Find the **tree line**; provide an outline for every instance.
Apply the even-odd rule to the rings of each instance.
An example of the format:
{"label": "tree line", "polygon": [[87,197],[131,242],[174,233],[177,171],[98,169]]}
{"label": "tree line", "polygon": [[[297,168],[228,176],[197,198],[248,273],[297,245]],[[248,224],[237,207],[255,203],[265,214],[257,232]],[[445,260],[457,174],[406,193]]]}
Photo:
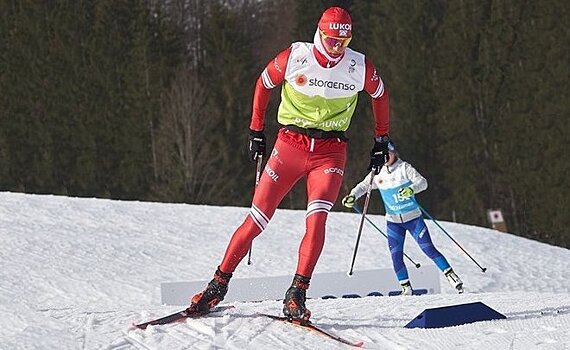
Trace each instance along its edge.
{"label": "tree line", "polygon": [[[418,196],[424,207],[438,219],[487,226],[487,209],[501,209],[511,233],[563,246],[570,247],[569,185],[568,124],[568,46],[570,31],[562,20],[569,11],[564,1],[388,0],[384,1],[216,0],[81,0],[65,2],[0,0],[0,190],[120,199],[249,206],[253,189],[255,166],[246,160],[246,145],[254,83],[268,61],[294,41],[311,41],[321,12],[328,6],[341,4],[352,12],[354,37],[350,46],[372,58],[391,94],[391,134],[403,158],[415,166],[429,181],[429,190]],[[350,131],[349,154],[341,196],[365,175],[372,143],[373,125],[368,95],[362,93]],[[266,132],[271,147],[278,127],[275,118],[280,92],[274,91],[266,116]],[[286,197],[280,208],[303,209],[307,203],[303,182]],[[384,212],[378,195],[374,195],[371,209],[375,214]]]}

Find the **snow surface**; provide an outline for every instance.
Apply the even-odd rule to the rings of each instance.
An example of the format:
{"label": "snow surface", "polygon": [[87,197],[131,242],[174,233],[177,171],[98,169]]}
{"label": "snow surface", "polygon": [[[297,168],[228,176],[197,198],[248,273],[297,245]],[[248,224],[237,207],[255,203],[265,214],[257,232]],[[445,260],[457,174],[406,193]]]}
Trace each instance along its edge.
{"label": "snow surface", "polygon": [[[160,282],[209,280],[221,259],[232,232],[249,212],[247,208],[120,201],[0,192],[0,349],[343,349],[347,346],[281,323],[255,316],[257,312],[280,314],[282,302],[235,303],[235,308],[220,314],[172,325],[150,327],[146,330],[130,330],[129,324],[177,311],[180,307],[160,305]],[[432,222],[428,221],[433,241],[448,259],[465,284],[466,293],[457,295],[442,277],[442,294],[407,297],[369,297],[357,299],[314,299],[306,302],[313,314],[312,320],[326,329],[344,337],[365,342],[366,349],[570,349],[570,250],[483,228],[447,222],[439,222],[488,272],[483,272],[446,236]],[[252,266],[242,262],[234,275],[240,278],[294,274],[297,260],[297,248],[304,230],[304,211],[278,210],[266,231],[254,241]],[[403,327],[425,309],[479,301],[507,316],[507,320],[487,321],[439,329],[408,329]],[[315,273],[347,271],[350,265],[359,219],[358,214],[334,212],[329,217],[326,245]],[[385,239],[371,226],[365,225],[354,271],[391,267]],[[425,266],[430,263],[408,235],[406,250],[408,255]],[[371,216],[380,228],[386,227],[383,216]]]}

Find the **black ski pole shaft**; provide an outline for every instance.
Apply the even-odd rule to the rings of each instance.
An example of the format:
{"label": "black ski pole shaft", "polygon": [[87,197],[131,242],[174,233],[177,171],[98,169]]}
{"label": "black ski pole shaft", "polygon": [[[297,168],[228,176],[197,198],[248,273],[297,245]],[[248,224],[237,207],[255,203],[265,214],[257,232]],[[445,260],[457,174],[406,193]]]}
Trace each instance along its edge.
{"label": "black ski pole shaft", "polygon": [[[259,183],[262,169],[263,156],[259,155],[257,158],[255,183],[254,192],[256,190]],[[248,259],[247,264],[251,266],[252,260],[251,262],[252,250],[252,242],[249,249],[248,255]]]}
{"label": "black ski pole shaft", "polygon": [[[388,239],[388,237],[380,228],[375,225],[373,221],[367,217],[366,218],[367,222],[370,224],[387,239]],[[420,268],[421,267],[420,263],[417,263],[412,260],[405,252],[404,255],[416,268]],[[358,208],[357,206],[353,206],[353,210],[358,213],[362,213]]]}
{"label": "black ski pole shaft", "polygon": [[423,213],[433,222],[459,247],[483,272],[486,272],[487,268],[480,265],[463,247],[445,230],[422,206],[420,206],[418,202],[418,206]]}
{"label": "black ski pole shaft", "polygon": [[372,188],[373,181],[375,173],[374,169],[372,169],[369,174],[370,178],[367,189],[366,196],[358,231],[357,238],[353,254],[351,265],[348,274],[350,277],[352,274],[357,252],[364,222],[365,216],[368,209]]}

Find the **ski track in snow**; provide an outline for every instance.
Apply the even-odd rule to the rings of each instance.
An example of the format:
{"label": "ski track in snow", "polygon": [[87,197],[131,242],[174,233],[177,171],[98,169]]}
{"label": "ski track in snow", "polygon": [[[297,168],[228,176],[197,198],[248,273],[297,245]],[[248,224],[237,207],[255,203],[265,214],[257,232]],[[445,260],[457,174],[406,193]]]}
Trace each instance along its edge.
{"label": "ski track in snow", "polygon": [[[234,303],[235,307],[222,313],[162,326],[151,326],[144,330],[129,328],[132,323],[178,311],[182,307],[160,305],[160,282],[209,279],[222,256],[231,234],[249,211],[245,208],[120,201],[0,192],[0,260],[0,349],[272,349],[348,349],[346,345],[255,314],[260,312],[280,314],[282,302]],[[458,296],[442,278],[442,294],[411,297],[370,297],[355,299],[307,300],[316,325],[350,340],[363,340],[368,349],[570,349],[570,250],[483,228],[447,222],[439,222],[488,271],[484,273],[431,222],[427,220],[434,244],[448,259],[465,284],[466,293]],[[278,210],[266,231],[253,242],[253,265],[241,264],[236,273],[238,278],[289,275],[295,272],[298,245],[304,230],[304,211]],[[489,321],[437,329],[408,329],[403,327],[425,309],[479,301],[507,316],[506,320]],[[344,271],[348,268],[360,216],[350,213],[333,212],[329,217],[327,239],[316,273]],[[374,228],[365,225],[354,270],[389,268],[391,264],[385,239]],[[431,264],[408,235],[405,248],[408,255],[423,265]],[[379,228],[385,228],[384,217],[370,216]]]}

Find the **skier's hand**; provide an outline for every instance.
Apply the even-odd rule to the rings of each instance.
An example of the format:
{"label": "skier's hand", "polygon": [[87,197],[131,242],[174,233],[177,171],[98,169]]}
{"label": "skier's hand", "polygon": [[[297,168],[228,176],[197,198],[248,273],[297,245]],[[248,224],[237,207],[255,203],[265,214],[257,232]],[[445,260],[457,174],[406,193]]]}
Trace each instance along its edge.
{"label": "skier's hand", "polygon": [[389,158],[388,149],[388,144],[390,140],[389,136],[386,135],[375,138],[375,142],[373,147],[370,153],[370,163],[368,167],[368,171],[374,170],[374,173],[377,174],[379,173],[383,165],[388,162],[388,156]]}
{"label": "skier's hand", "polygon": [[406,199],[412,197],[414,193],[413,189],[410,187],[404,187],[399,190],[398,193],[401,197]]}
{"label": "skier's hand", "polygon": [[355,202],[356,198],[354,195],[348,195],[344,197],[341,202],[343,205],[344,206],[348,208],[352,208]]}
{"label": "skier's hand", "polygon": [[265,155],[266,151],[266,139],[263,131],[256,131],[250,129],[248,140],[248,156],[251,161],[255,162],[259,156]]}

